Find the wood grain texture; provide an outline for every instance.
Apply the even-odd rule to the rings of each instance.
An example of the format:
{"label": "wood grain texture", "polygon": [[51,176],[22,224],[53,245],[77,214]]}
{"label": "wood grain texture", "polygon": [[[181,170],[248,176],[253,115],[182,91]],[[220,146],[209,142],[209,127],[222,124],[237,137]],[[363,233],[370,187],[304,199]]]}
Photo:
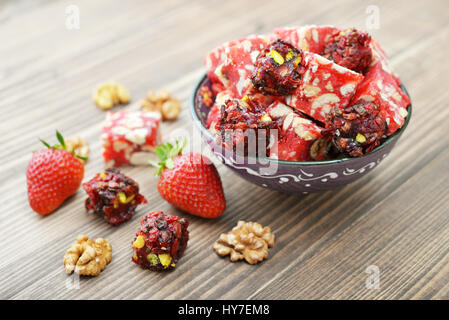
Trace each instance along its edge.
{"label": "wood grain texture", "polygon": [[[15,1],[0,2],[0,109],[5,116],[0,127],[0,196],[0,298],[5,299],[208,299],[299,299],[449,299],[449,110],[447,106],[449,77],[449,26],[447,1],[359,1],[353,0],[331,1],[130,1]],[[268,32],[276,26],[314,23],[365,28],[367,5],[377,5],[380,10],[380,29],[370,31],[388,53],[395,71],[400,75],[411,95],[414,108],[412,121],[390,156],[375,170],[356,182],[338,190],[304,196],[285,195],[253,186],[217,163],[229,204],[226,213],[218,219],[208,220],[192,217],[173,208],[161,199],[155,188],[157,180],[150,167],[125,167],[124,172],[137,180],[149,203],[139,209],[132,220],[118,227],[110,227],[101,218],[85,213],[83,205],[85,195],[82,189],[54,213],[45,217],[35,214],[27,204],[25,170],[31,151],[39,147],[37,137],[52,140],[56,128],[67,136],[79,135],[89,142],[92,152],[86,167],[85,180],[103,169],[99,137],[105,113],[94,106],[91,97],[92,90],[98,83],[111,79],[121,82],[132,91],[133,103],[125,108],[138,109],[138,101],[150,89],[166,88],[182,101],[183,109],[179,121],[163,124],[162,135],[168,138],[181,128],[190,138],[195,130],[188,109],[188,98],[195,81],[204,71],[202,64],[204,53],[223,42],[252,33]],[[154,273],[139,268],[131,262],[131,243],[141,216],[153,209],[191,218],[189,247],[174,272]],[[278,237],[268,260],[256,266],[230,262],[215,255],[211,247],[219,234],[232,228],[240,218],[271,226]],[[79,289],[70,288],[71,277],[65,276],[61,257],[79,233],[108,239],[113,247],[113,260],[97,278],[80,278]],[[81,29],[69,31],[65,27],[65,9],[71,3],[80,7]],[[365,286],[368,265],[377,265],[380,269],[380,290],[368,290]],[[192,138],[193,146],[201,142]]]}

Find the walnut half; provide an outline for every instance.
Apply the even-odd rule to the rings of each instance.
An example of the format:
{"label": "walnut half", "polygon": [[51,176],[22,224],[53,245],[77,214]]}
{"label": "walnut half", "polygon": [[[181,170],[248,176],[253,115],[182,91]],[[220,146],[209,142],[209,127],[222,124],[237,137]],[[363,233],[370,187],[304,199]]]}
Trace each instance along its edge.
{"label": "walnut half", "polygon": [[120,84],[110,81],[112,82],[107,82],[99,85],[94,91],[93,96],[94,101],[98,107],[104,110],[109,109],[118,104],[127,104],[131,99],[130,93],[125,87]]}
{"label": "walnut half", "polygon": [[263,227],[259,223],[251,222],[239,221],[236,227],[226,234],[221,234],[218,240],[214,244],[213,248],[218,255],[223,256],[230,255],[230,260],[233,262],[238,261],[243,259],[250,264],[255,264],[263,260],[268,257],[268,248],[271,248],[274,244],[275,235],[271,231],[270,227]]}
{"label": "walnut half", "polygon": [[[65,142],[67,151],[75,153],[75,155],[82,156],[80,157],[88,158],[90,150],[87,141],[86,141],[82,139],[78,136],[74,137],[64,138]],[[84,160],[81,161],[85,162]]]}
{"label": "walnut half", "polygon": [[163,120],[173,120],[177,118],[179,114],[181,109],[181,105],[179,100],[171,96],[171,95],[166,89],[162,89],[155,93],[152,91],[148,92],[147,96],[141,101],[141,106],[142,110],[147,111],[156,112],[160,112]]}
{"label": "walnut half", "polygon": [[112,248],[108,241],[102,238],[99,238],[94,241],[85,235],[79,235],[76,242],[68,249],[64,256],[63,261],[66,273],[70,274],[74,271],[80,275],[95,276],[101,272],[112,259]]}

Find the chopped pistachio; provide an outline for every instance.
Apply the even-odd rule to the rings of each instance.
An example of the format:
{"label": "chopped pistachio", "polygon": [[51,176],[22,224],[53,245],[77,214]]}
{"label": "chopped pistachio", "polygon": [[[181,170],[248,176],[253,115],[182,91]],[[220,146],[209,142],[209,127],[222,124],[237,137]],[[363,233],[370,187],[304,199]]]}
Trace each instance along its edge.
{"label": "chopped pistachio", "polygon": [[285,62],[283,57],[280,53],[273,49],[270,52],[270,54],[273,59],[278,65],[282,65]]}
{"label": "chopped pistachio", "polygon": [[301,56],[298,56],[293,63],[295,67],[297,67],[301,61]]}
{"label": "chopped pistachio", "polygon": [[128,203],[134,199],[135,197],[134,193],[133,195],[132,195],[128,197],[127,196],[126,203]]}
{"label": "chopped pistachio", "polygon": [[356,137],[356,141],[360,143],[362,143],[366,142],[366,138],[363,134],[359,133],[358,133]]}
{"label": "chopped pistachio", "polygon": [[272,121],[271,117],[267,114],[265,114],[261,117],[261,121],[267,123],[265,122],[270,122]]}
{"label": "chopped pistachio", "polygon": [[118,195],[119,200],[121,203],[125,203],[127,202],[127,198],[126,194],[122,192],[118,192],[117,197]]}
{"label": "chopped pistachio", "polygon": [[158,256],[161,263],[164,268],[166,268],[170,265],[171,261],[171,256],[168,254],[159,254]]}
{"label": "chopped pistachio", "polygon": [[157,265],[158,263],[158,259],[156,255],[156,254],[151,253],[147,255],[147,259],[150,263],[152,265]]}
{"label": "chopped pistachio", "polygon": [[352,31],[352,30],[353,29],[349,28],[345,30],[340,32],[339,35],[339,36],[343,36],[348,33]]}
{"label": "chopped pistachio", "polygon": [[134,247],[139,249],[144,247],[145,243],[145,241],[144,237],[140,235],[136,239],[133,243],[133,245]]}

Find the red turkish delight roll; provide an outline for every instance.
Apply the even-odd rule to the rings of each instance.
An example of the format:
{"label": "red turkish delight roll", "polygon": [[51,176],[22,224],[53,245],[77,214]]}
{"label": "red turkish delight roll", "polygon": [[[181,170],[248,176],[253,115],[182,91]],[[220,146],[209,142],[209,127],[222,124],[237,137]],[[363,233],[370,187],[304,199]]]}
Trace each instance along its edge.
{"label": "red turkish delight roll", "polygon": [[339,107],[343,108],[348,105],[356,89],[363,79],[363,75],[343,67],[317,54],[305,52],[305,72],[302,78],[301,84],[296,91],[286,98],[286,104],[297,109],[318,121],[325,123],[328,113],[335,107]]}
{"label": "red turkish delight roll", "polygon": [[[294,111],[289,107],[279,102],[275,102],[267,110],[271,118],[279,123],[278,140],[275,139],[269,149],[270,158],[289,161],[298,161],[321,160],[326,157],[327,148],[314,148],[314,152],[311,152],[311,148],[317,141],[322,140],[321,132],[322,128]],[[329,145],[326,141],[325,146]]]}
{"label": "red turkish delight roll", "polygon": [[132,111],[119,111],[115,113],[109,112],[103,127],[102,136],[103,156],[107,166],[114,166],[147,164],[151,157],[152,153],[159,142],[159,135],[158,130],[161,119],[160,113],[154,112]]}
{"label": "red turkish delight roll", "polygon": [[371,67],[375,66],[380,62],[382,70],[390,75],[391,75],[396,82],[398,86],[401,85],[402,81],[400,79],[396,74],[391,67],[389,63],[388,58],[385,52],[381,47],[379,43],[373,39],[371,39],[370,46],[372,52]]}
{"label": "red turkish delight roll", "polygon": [[107,169],[82,185],[88,196],[85,202],[85,206],[88,211],[92,210],[95,213],[103,215],[110,225],[117,225],[130,219],[134,213],[138,204],[143,204],[147,202],[144,196],[139,193],[139,187],[137,182],[121,173],[118,169]]}
{"label": "red turkish delight roll", "polygon": [[160,210],[155,212],[151,212],[144,216],[141,221],[140,230],[137,232],[132,245],[134,250],[134,254],[132,261],[143,268],[149,269],[155,271],[169,270],[175,268],[176,265],[186,248],[189,237],[188,227],[189,223],[188,219],[170,215],[166,215]]}
{"label": "red turkish delight roll", "polygon": [[268,43],[268,38],[254,35],[235,41],[229,42],[213,50],[206,56],[205,61],[207,72],[209,78],[215,86],[213,88],[215,92],[227,89],[237,98],[242,98],[246,93],[246,89],[250,84],[249,76],[254,68],[254,63],[259,53],[265,48]]}
{"label": "red turkish delight roll", "polygon": [[297,48],[305,52],[307,51],[310,52],[320,54],[322,53],[325,47],[332,39],[332,35],[341,30],[337,28],[332,26],[325,26],[308,25],[300,27],[282,27],[274,29],[274,33],[277,38],[287,41],[294,45]]}
{"label": "red turkish delight roll", "polygon": [[374,66],[370,70],[366,75],[364,81],[361,83],[352,99],[351,104],[359,104],[365,102],[372,102],[379,107],[380,114],[386,121],[388,127],[387,134],[389,135],[393,133],[404,124],[406,116],[408,115],[407,108],[410,103],[410,99],[402,90],[398,85],[396,81],[391,74],[387,73],[384,69],[381,62],[379,62]]}

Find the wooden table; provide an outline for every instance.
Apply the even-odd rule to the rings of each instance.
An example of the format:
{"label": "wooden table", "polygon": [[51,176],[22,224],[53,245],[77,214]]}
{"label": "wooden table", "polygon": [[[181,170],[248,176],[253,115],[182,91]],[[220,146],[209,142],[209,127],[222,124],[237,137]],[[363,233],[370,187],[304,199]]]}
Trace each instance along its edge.
{"label": "wooden table", "polygon": [[[317,298],[386,299],[449,298],[449,107],[449,62],[449,26],[447,1],[276,1],[37,1],[11,1],[0,4],[0,105],[3,116],[0,138],[1,215],[0,222],[0,298],[5,299],[186,299],[280,299]],[[380,29],[369,30],[389,54],[393,67],[402,78],[411,95],[414,108],[412,121],[390,156],[377,168],[359,181],[338,190],[304,196],[287,195],[259,188],[243,180],[218,163],[228,203],[226,214],[216,220],[204,220],[178,211],[162,200],[155,188],[157,180],[151,167],[131,167],[123,170],[139,182],[150,203],[139,209],[132,220],[118,227],[109,226],[99,217],[85,213],[83,205],[86,194],[81,189],[53,214],[43,217],[34,213],[27,203],[25,171],[32,150],[39,148],[38,137],[53,141],[55,129],[61,130],[66,136],[79,135],[90,143],[91,155],[86,167],[85,181],[104,168],[100,147],[100,131],[105,112],[94,106],[90,93],[97,84],[112,79],[124,84],[132,93],[133,103],[126,108],[137,109],[139,100],[150,90],[166,88],[182,101],[183,109],[179,121],[163,124],[162,132],[166,138],[178,127],[192,135],[195,129],[188,110],[188,97],[195,82],[204,71],[202,64],[204,53],[223,42],[252,33],[263,33],[281,25],[328,24],[366,29],[368,5],[375,5],[380,11]],[[131,262],[131,243],[141,216],[153,210],[189,217],[191,222],[189,247],[174,272],[156,273],[141,269]],[[212,251],[212,245],[220,233],[230,230],[240,218],[271,226],[278,237],[267,261],[255,266],[220,258]],[[113,247],[113,260],[97,278],[81,278],[79,283],[64,274],[62,259],[64,252],[80,233],[108,239]],[[80,11],[80,29],[66,29],[66,6],[76,4]],[[379,267],[380,277],[379,290],[367,287],[367,268],[373,265]]]}

